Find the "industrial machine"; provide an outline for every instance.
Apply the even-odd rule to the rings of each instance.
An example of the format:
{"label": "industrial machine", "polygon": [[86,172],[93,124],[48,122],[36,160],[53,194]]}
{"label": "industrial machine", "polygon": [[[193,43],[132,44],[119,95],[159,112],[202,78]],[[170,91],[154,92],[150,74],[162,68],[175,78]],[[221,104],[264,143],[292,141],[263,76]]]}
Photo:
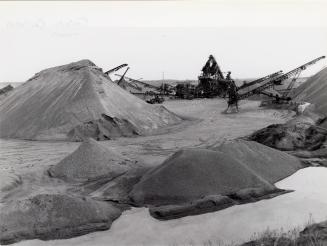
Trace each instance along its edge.
{"label": "industrial machine", "polygon": [[277,85],[280,85],[285,80],[293,77],[292,81],[288,87],[288,91],[284,94],[283,98],[286,99],[285,95],[288,96],[290,91],[293,87],[297,78],[298,78],[302,71],[306,69],[309,66],[314,64],[320,60],[325,58],[325,56],[321,56],[290,71],[286,73],[280,73],[281,71],[278,72],[274,74],[268,76],[268,78],[264,79],[260,79],[249,83],[244,86],[242,86],[237,89],[238,99],[241,100],[250,97],[251,95],[258,94],[262,94],[266,92],[264,91]]}
{"label": "industrial machine", "polygon": [[[245,84],[239,87],[236,87],[235,90],[228,90],[228,98],[234,98],[234,100],[228,100],[228,109],[230,106],[234,106],[238,107],[238,101],[249,97],[256,94],[262,94],[274,98],[273,102],[278,104],[287,102],[291,101],[290,93],[293,88],[297,78],[298,78],[303,70],[319,61],[320,60],[325,58],[325,56],[321,56],[290,71],[286,73],[282,73],[281,71],[275,73],[259,79]],[[268,92],[266,91],[269,89],[282,84],[284,80],[292,78],[292,79],[286,90],[281,94],[277,92],[276,93]]]}
{"label": "industrial machine", "polygon": [[224,76],[217,62],[213,56],[214,55],[210,55],[208,60],[205,65],[202,69],[202,74],[198,77],[199,83],[195,90],[195,94],[196,94],[201,97],[208,98],[216,97],[218,96],[225,97],[226,95],[227,88],[231,80],[231,72],[228,72],[226,79]]}
{"label": "industrial machine", "polygon": [[182,83],[178,84],[175,88],[176,93],[175,94],[176,98],[183,99],[206,98],[212,98],[220,96],[221,97],[226,97],[229,83],[232,81],[231,76],[231,72],[228,72],[226,78],[225,76],[213,55],[210,55],[209,58],[202,69],[200,76],[198,76],[198,84],[196,85],[189,83]]}
{"label": "industrial machine", "polygon": [[152,104],[160,104],[164,102],[165,101],[163,97],[157,94],[155,94],[154,97],[153,97],[148,100],[146,100],[147,103]]}
{"label": "industrial machine", "polygon": [[[144,95],[144,100],[146,96],[153,96],[147,101],[150,103],[162,103],[164,95],[171,96],[181,99],[207,98],[220,97],[228,99],[228,109],[232,106],[238,107],[238,102],[254,95],[264,95],[272,98],[272,101],[276,103],[286,103],[291,100],[290,93],[294,87],[294,86],[302,71],[320,60],[325,58],[325,56],[321,56],[294,69],[286,73],[279,71],[249,82],[244,82],[242,86],[237,86],[235,82],[231,77],[231,72],[227,72],[226,77],[215,59],[211,54],[209,58],[202,69],[200,76],[198,76],[198,84],[196,85],[189,83],[182,83],[178,84],[174,87],[168,84],[162,84],[161,87],[152,85],[142,81],[130,78],[125,76],[129,68],[127,68],[123,75],[115,74],[121,79],[116,83],[126,89],[126,85],[134,89],[130,92],[136,95]],[[274,87],[282,85],[285,80],[291,79],[291,81],[287,87],[281,91],[276,91]],[[124,64],[105,72],[109,74],[128,65]]]}
{"label": "industrial machine", "polygon": [[145,101],[151,104],[159,103],[159,104],[163,102],[164,100],[164,95],[170,95],[174,92],[171,86],[167,84],[163,84],[160,86],[155,86],[145,82],[125,76],[128,69],[127,69],[123,75],[115,74],[116,76],[120,77],[119,81],[117,83],[118,85],[127,90],[131,93],[137,96],[142,96]]}
{"label": "industrial machine", "polygon": [[123,64],[121,65],[120,65],[116,67],[105,72],[104,74],[109,75],[112,73],[117,71],[124,67],[128,66],[128,64]]}
{"label": "industrial machine", "polygon": [[189,83],[180,83],[176,85],[175,90],[175,97],[181,99],[188,99],[190,100],[196,98],[201,98],[202,96],[200,89],[199,91],[196,85]]}
{"label": "industrial machine", "polygon": [[[231,72],[228,72],[226,78],[224,75],[214,57],[210,55],[208,60],[202,69],[202,73],[198,78],[198,85],[186,84],[176,85],[176,97],[182,99],[205,98],[220,97],[228,99],[228,106],[227,111],[231,106],[235,106],[237,110],[239,100],[248,98],[254,95],[264,95],[272,98],[273,103],[286,103],[291,100],[290,93],[294,86],[302,71],[320,60],[325,58],[325,56],[321,56],[294,69],[286,73],[279,71],[268,75],[250,82],[244,82],[242,86],[237,86],[235,82],[231,77]],[[287,88],[282,91],[278,91],[274,90],[276,86],[280,86],[286,79],[291,79],[291,81],[287,87]]]}

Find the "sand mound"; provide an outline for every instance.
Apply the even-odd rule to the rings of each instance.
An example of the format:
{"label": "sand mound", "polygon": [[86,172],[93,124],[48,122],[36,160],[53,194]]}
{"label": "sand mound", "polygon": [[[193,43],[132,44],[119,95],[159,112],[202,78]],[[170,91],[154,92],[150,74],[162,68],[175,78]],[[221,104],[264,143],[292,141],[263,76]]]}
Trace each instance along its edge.
{"label": "sand mound", "polygon": [[326,134],[320,131],[316,126],[299,123],[291,124],[274,124],[262,129],[255,132],[249,136],[249,139],[258,142],[267,146],[281,150],[291,151],[300,149],[305,150],[315,150],[321,147],[326,139]]}
{"label": "sand mound", "polygon": [[318,112],[315,105],[310,104],[302,111],[297,113],[296,117],[295,117],[284,124],[275,124],[259,130],[255,132],[249,136],[249,140],[252,140],[258,142],[267,146],[281,150],[291,151],[298,150],[314,150],[320,148],[323,144],[326,139],[326,135],[327,131],[319,126],[321,123],[326,121],[326,116]]}
{"label": "sand mound", "polygon": [[[327,116],[327,102],[326,98],[327,94],[327,68],[325,68],[310,78],[304,83],[297,88],[296,89],[293,94],[292,97],[299,101],[303,101],[307,102],[314,103],[319,111],[325,115]],[[326,122],[322,124],[326,127],[327,127],[327,122]]]}
{"label": "sand mound", "polygon": [[28,199],[12,202],[3,206],[0,212],[0,244],[10,244],[25,239],[29,239],[38,238],[44,240],[68,238],[85,234],[95,231],[109,229],[113,221],[120,216],[121,210],[108,203],[102,202],[98,202],[88,198],[80,198],[66,195],[54,194],[42,194]]}
{"label": "sand mound", "polygon": [[67,181],[85,181],[97,179],[101,178],[112,179],[126,172],[133,164],[133,162],[126,158],[120,155],[105,147],[100,143],[92,139],[88,139],[81,144],[78,149],[54,166],[49,169],[48,172],[50,176],[63,179]]}
{"label": "sand mound", "polygon": [[131,199],[138,204],[164,205],[171,204],[175,204],[189,202],[211,195],[228,195],[239,191],[243,189],[252,188],[263,188],[267,191],[275,190],[275,187],[248,167],[230,156],[217,151],[202,149],[196,150],[182,150],[177,152],[158,167],[154,168],[144,175],[139,183],[135,185],[130,195]]}
{"label": "sand mound", "polygon": [[254,142],[239,140],[235,140],[217,147],[213,147],[213,150],[203,149],[182,150],[177,152],[163,163],[159,166],[149,170],[133,188],[129,195],[132,202],[140,206],[149,206],[151,215],[158,219],[170,219],[219,210],[237,204],[257,201],[261,199],[269,198],[285,192],[276,188],[273,183],[286,177],[294,173],[303,166],[297,158],[282,152]]}
{"label": "sand mound", "polygon": [[0,103],[0,137],[43,140],[47,139],[82,140],[85,136],[97,139],[109,139],[119,136],[130,136],[150,133],[166,125],[181,122],[180,118],[167,110],[162,106],[150,105],[116,85],[101,70],[88,60],[84,60],[70,64],[47,69],[40,72],[16,89]]}
{"label": "sand mound", "polygon": [[236,140],[223,144],[215,148],[215,150],[220,151],[227,155],[232,157],[245,165],[269,182],[274,183],[280,180],[285,178],[294,173],[299,169],[303,167],[300,161],[296,158],[284,152],[274,149],[253,141]]}

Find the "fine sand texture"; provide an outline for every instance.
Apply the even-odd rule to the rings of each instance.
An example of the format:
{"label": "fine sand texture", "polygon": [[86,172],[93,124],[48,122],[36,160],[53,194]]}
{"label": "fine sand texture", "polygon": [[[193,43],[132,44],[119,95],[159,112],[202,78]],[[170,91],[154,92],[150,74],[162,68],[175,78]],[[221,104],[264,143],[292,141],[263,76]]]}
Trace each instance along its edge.
{"label": "fine sand texture", "polygon": [[257,143],[241,140],[236,140],[210,149],[191,149],[178,151],[159,166],[149,170],[135,186],[130,194],[131,201],[140,206],[150,206],[150,212],[153,217],[160,219],[171,219],[223,209],[232,205],[250,202],[270,197],[285,192],[278,189],[272,184],[294,173],[299,169],[304,167],[298,159],[292,156],[282,152]]}
{"label": "fine sand texture", "polygon": [[130,194],[133,201],[139,204],[164,205],[171,204],[175,204],[192,201],[210,195],[226,195],[245,188],[256,188],[263,187],[270,191],[275,187],[256,174],[246,166],[229,156],[217,151],[202,149],[195,149],[193,150],[182,150],[177,152],[165,161],[159,166],[149,171],[134,188]]}
{"label": "fine sand texture", "polygon": [[305,150],[315,150],[320,148],[326,140],[326,136],[325,132],[321,132],[319,128],[313,125],[309,125],[298,122],[294,124],[274,124],[262,129],[255,132],[249,136],[249,139],[255,141],[273,148],[286,151]]}
{"label": "fine sand texture", "polygon": [[302,113],[283,124],[272,124],[267,127],[254,132],[249,137],[250,140],[256,141],[263,144],[276,149],[288,151],[303,150],[314,150],[318,149],[322,147],[326,139],[327,135],[327,131],[319,125],[326,120],[326,116],[318,112],[317,111],[316,106],[313,104],[307,107]]}
{"label": "fine sand texture", "polygon": [[130,136],[148,134],[154,132],[164,126],[181,122],[180,118],[162,106],[150,105],[116,85],[96,65],[87,59],[69,64],[43,70],[17,88],[0,103],[0,137],[7,138],[15,138],[35,140],[68,140],[79,141],[88,136],[99,140],[110,139],[121,136]]}
{"label": "fine sand texture", "polygon": [[113,179],[118,176],[124,173],[133,166],[133,162],[108,148],[104,146],[99,142],[92,139],[88,139],[82,143],[79,148],[65,158],[57,164],[51,167],[48,172],[51,177],[60,178],[66,181],[79,181],[83,182],[98,179],[104,178],[109,179]]}
{"label": "fine sand texture", "polygon": [[233,140],[214,148],[215,150],[220,151],[232,157],[245,165],[253,170],[266,180],[271,183],[275,183],[291,175],[301,168],[303,168],[303,164],[295,157],[286,153],[269,147],[253,141]]}
{"label": "fine sand texture", "polygon": [[120,209],[108,203],[95,201],[89,198],[82,198],[69,195],[57,194],[42,194],[26,199],[9,202],[1,208],[0,215],[0,244],[10,244],[25,239],[30,239],[37,238],[45,240],[69,238],[85,234],[93,231],[106,230],[110,228],[112,222],[122,214]]}

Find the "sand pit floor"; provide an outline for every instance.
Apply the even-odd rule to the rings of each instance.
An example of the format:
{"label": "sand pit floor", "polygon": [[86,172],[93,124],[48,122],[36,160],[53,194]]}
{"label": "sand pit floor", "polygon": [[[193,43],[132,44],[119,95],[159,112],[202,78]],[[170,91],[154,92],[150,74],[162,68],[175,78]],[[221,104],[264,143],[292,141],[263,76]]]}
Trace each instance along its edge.
{"label": "sand pit floor", "polygon": [[[162,132],[155,135],[130,138],[119,138],[115,140],[103,141],[104,145],[116,152],[147,167],[152,167],[161,163],[171,154],[182,148],[204,148],[217,145],[231,139],[246,136],[257,130],[272,124],[284,123],[294,115],[292,112],[284,110],[275,110],[259,108],[259,102],[253,101],[242,101],[240,106],[241,110],[239,114],[222,114],[226,107],[226,101],[221,99],[203,99],[199,100],[173,100],[164,102],[164,106],[171,111],[188,119],[179,125],[175,125],[162,129]],[[27,196],[51,191],[52,190],[66,190],[65,184],[59,180],[50,179],[45,174],[46,170],[51,166],[56,164],[66,156],[77,149],[80,143],[68,142],[31,141],[4,139],[0,139],[0,171],[4,170],[13,174],[18,175],[22,178],[22,184],[18,187],[10,195],[1,193],[0,198],[6,197],[12,199],[16,197]]]}
{"label": "sand pit floor", "polygon": [[[141,165],[147,168],[156,166],[177,150],[183,148],[204,148],[217,145],[226,141],[251,134],[254,131],[272,124],[283,123],[290,119],[293,113],[285,110],[276,110],[259,108],[259,102],[253,101],[243,101],[241,104],[241,111],[237,114],[222,114],[226,107],[226,101],[219,99],[203,99],[199,100],[177,100],[167,101],[163,104],[166,108],[188,120],[184,121],[183,123],[162,129],[162,131],[155,135],[130,138],[120,138],[113,140],[101,142],[113,151],[132,160],[136,160]],[[76,184],[69,184],[61,180],[51,178],[46,174],[49,167],[56,164],[65,157],[77,149],[80,143],[65,142],[33,141],[2,139],[0,141],[0,172],[8,172],[21,178],[21,182],[17,187],[0,193],[0,209],[2,204],[20,198],[27,198],[38,194],[65,193],[69,193],[76,192]]]}

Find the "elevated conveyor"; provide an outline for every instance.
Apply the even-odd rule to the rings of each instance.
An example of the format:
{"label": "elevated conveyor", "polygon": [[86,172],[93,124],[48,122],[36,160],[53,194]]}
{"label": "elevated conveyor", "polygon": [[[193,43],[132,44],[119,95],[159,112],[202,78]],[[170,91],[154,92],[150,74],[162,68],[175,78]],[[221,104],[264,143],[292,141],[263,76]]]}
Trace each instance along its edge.
{"label": "elevated conveyor", "polygon": [[279,85],[285,80],[295,75],[298,77],[300,72],[304,70],[309,66],[313,65],[314,64],[320,60],[325,58],[325,56],[321,56],[290,71],[284,74],[280,71],[275,73],[243,85],[237,89],[238,99],[239,100],[245,99],[255,94],[263,94],[263,93],[266,89],[274,87],[274,85]]}

